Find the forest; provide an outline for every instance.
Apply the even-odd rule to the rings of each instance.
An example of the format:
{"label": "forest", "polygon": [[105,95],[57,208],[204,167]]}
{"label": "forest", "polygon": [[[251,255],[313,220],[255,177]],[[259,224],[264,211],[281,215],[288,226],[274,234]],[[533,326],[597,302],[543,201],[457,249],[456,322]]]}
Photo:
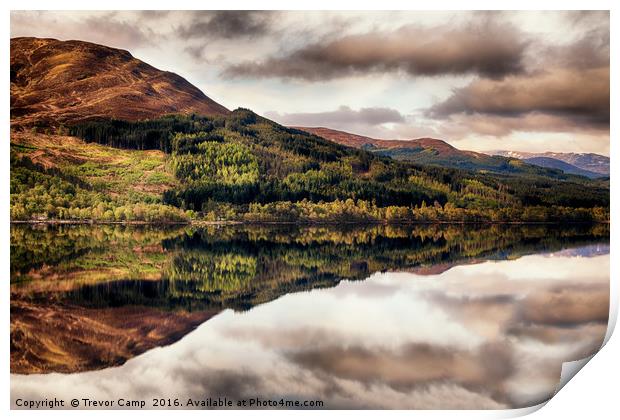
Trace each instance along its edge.
{"label": "forest", "polygon": [[86,142],[129,151],[157,150],[165,153],[161,169],[150,177],[173,178],[159,194],[125,194],[109,191],[103,181],[98,183],[67,166],[63,168],[48,168],[32,161],[22,145],[11,145],[11,220],[52,219],[108,221],[184,222],[193,220],[263,222],[438,222],[526,222],[609,221],[609,181],[562,174],[562,179],[535,174],[510,175],[401,162],[366,151],[345,147],[306,132],[281,126],[246,109],[237,109],[227,117],[184,116],[172,115],[153,120],[133,122],[113,120],[95,120],[58,129]]}

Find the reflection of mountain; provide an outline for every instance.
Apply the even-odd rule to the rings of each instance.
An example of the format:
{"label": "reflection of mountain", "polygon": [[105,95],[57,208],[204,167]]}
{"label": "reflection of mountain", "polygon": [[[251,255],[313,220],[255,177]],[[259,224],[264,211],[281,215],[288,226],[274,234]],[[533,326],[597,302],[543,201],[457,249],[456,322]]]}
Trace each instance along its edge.
{"label": "reflection of mountain", "polygon": [[[437,274],[455,265],[475,263],[487,259],[512,259],[535,252],[554,251],[608,240],[608,226],[566,228],[539,226],[466,228],[462,226],[420,226],[410,227],[374,226],[343,229],[283,226],[271,228],[251,226],[163,231],[128,227],[66,227],[43,229],[13,226],[11,264],[20,269],[13,270],[11,292],[11,371],[21,373],[82,371],[117,365],[153,347],[173,343],[222,309],[245,310],[292,292],[335,286],[343,279],[360,280],[377,271],[407,271],[423,274]],[[22,249],[39,242],[45,244],[50,260],[41,254],[27,262],[33,252]],[[71,243],[80,248],[80,253],[71,252]]]}
{"label": "reflection of mountain", "polygon": [[41,303],[16,300],[11,301],[11,372],[18,373],[76,372],[99,369],[123,364],[127,360],[155,347],[170,344],[178,340],[214,315],[216,311],[188,312],[183,311],[168,312],[155,308],[131,306],[97,309],[88,308],[66,304]]}
{"label": "reflection of mountain", "polygon": [[549,255],[555,256],[576,257],[592,257],[600,255],[605,255],[610,253],[610,246],[607,244],[593,244],[575,248],[565,249],[558,251],[553,252]]}

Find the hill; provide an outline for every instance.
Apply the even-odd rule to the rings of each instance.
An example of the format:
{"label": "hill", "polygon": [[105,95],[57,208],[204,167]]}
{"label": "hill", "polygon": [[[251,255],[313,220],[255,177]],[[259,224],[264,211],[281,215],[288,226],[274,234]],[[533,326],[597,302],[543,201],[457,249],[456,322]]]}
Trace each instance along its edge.
{"label": "hill", "polygon": [[505,157],[495,156],[477,152],[460,150],[442,140],[430,138],[423,138],[408,140],[389,140],[377,139],[323,127],[293,127],[314,134],[346,146],[367,150],[379,155],[388,157],[398,160],[421,164],[504,174],[533,174],[551,177],[558,177],[559,172],[551,170],[540,169],[542,167],[553,169],[562,169],[549,166],[524,164],[520,159],[509,156]]}
{"label": "hill", "polygon": [[561,169],[564,173],[584,176],[590,178],[597,178],[604,177],[603,174],[585,170],[570,164],[558,159],[546,157],[534,157],[530,158],[522,159],[524,162],[542,167],[548,168]]}
{"label": "hill", "polygon": [[444,157],[453,157],[463,159],[485,157],[486,155],[480,153],[467,151],[462,151],[441,140],[430,138],[424,138],[409,140],[388,140],[376,139],[329,128],[323,127],[291,127],[293,128],[305,131],[319,136],[343,145],[356,148],[377,151],[387,151],[393,149],[409,149],[420,152],[426,150],[436,155],[441,155]]}
{"label": "hill", "polygon": [[185,79],[173,73],[159,70],[135,58],[127,51],[81,41],[61,41],[53,39],[23,38],[12,38],[10,44],[10,69],[11,121],[12,125],[70,124],[95,118],[115,118],[133,121],[161,116],[172,113],[197,113],[207,115],[227,115],[229,111],[208,97]]}
{"label": "hill", "polygon": [[559,160],[574,166],[580,169],[606,176],[610,175],[610,158],[599,154],[589,153],[571,153],[549,152],[540,153],[530,152],[506,151],[498,150],[500,151],[492,151],[488,153],[496,155],[521,159],[542,158],[549,158]]}

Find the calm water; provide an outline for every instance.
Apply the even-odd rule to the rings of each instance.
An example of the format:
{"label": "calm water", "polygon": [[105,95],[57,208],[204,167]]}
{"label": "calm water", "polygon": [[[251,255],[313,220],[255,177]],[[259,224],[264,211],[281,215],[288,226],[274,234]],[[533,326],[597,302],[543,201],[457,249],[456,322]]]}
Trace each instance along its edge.
{"label": "calm water", "polygon": [[562,363],[591,355],[600,348],[607,328],[609,297],[609,231],[607,226],[562,228],[537,226],[465,228],[457,226],[327,228],[263,227],[178,228],[162,229],[116,226],[77,226],[43,227],[11,226],[11,398],[14,409],[16,399],[72,398],[144,400],[150,408],[154,398],[178,399],[185,409],[187,400],[226,397],[234,402],[247,399],[302,401],[321,400],[324,408],[515,408],[535,405],[551,397],[559,381]]}

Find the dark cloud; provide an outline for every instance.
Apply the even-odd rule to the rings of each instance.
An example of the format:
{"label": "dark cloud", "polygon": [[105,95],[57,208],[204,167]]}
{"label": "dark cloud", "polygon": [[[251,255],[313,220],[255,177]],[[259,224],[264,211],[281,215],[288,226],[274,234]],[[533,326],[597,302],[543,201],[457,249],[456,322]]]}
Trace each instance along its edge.
{"label": "dark cloud", "polygon": [[610,298],[608,287],[604,286],[580,287],[572,286],[552,289],[529,296],[525,299],[520,311],[520,317],[525,322],[538,324],[562,326],[572,326],[583,323],[597,323],[608,324]]}
{"label": "dark cloud", "polygon": [[336,127],[346,125],[359,125],[374,126],[389,123],[400,123],[405,122],[405,117],[395,109],[379,107],[371,108],[362,108],[359,110],[354,110],[346,106],[341,106],[337,110],[324,112],[310,113],[300,113],[280,114],[276,112],[269,112],[264,115],[273,119],[284,125],[313,126],[319,126]]}
{"label": "dark cloud", "polygon": [[247,37],[254,37],[266,34],[271,31],[271,25],[275,16],[275,12],[269,11],[230,11],[214,11],[194,12],[194,17],[191,22],[178,28],[178,34],[182,37],[188,39],[194,38],[219,39],[231,39]]}
{"label": "dark cloud", "polygon": [[450,74],[479,74],[494,78],[523,71],[523,55],[527,45],[526,37],[513,26],[506,24],[501,25],[490,19],[477,19],[464,26],[455,28],[447,25],[433,28],[408,25],[392,32],[371,32],[364,34],[350,35],[329,41],[310,44],[281,57],[272,57],[260,62],[250,61],[229,66],[222,74],[226,77],[278,77],[286,79],[302,79],[310,81],[325,80],[367,73],[402,72],[412,75],[435,76]]}
{"label": "dark cloud", "polygon": [[[572,346],[579,351],[580,349],[582,354],[576,354],[572,357],[574,360],[592,355],[601,348],[605,335],[607,327],[606,323],[585,324],[572,327],[528,323],[524,324],[522,323],[508,329],[506,333],[513,337],[538,341],[545,344],[551,345],[564,344]],[[588,352],[581,351],[587,348]]]}
{"label": "dark cloud", "polygon": [[409,343],[396,349],[384,348],[369,348],[354,346],[345,347],[331,346],[300,349],[286,354],[290,361],[311,371],[347,380],[357,381],[369,388],[375,385],[384,384],[399,392],[409,392],[415,389],[424,389],[433,384],[446,383],[460,386],[473,392],[490,393],[493,399],[499,402],[505,402],[509,399],[501,389],[503,385],[514,373],[513,351],[508,343],[495,342],[483,345],[475,349],[467,350],[421,343]]}
{"label": "dark cloud", "polygon": [[514,117],[532,113],[546,114],[573,118],[584,124],[600,126],[609,124],[610,108],[609,67],[576,71],[569,69],[561,69],[529,75],[507,77],[502,80],[480,79],[474,81],[464,88],[456,89],[450,97],[430,108],[428,116],[439,118],[461,113],[468,114],[485,114]]}
{"label": "dark cloud", "polygon": [[[455,89],[450,97],[427,110],[427,115],[436,118],[443,118],[457,114],[508,117],[531,117],[529,123],[554,126],[554,130],[575,129],[575,124],[585,126],[608,127],[610,118],[609,27],[602,25],[590,29],[579,39],[569,44],[561,45],[536,44],[531,46],[529,66],[531,70],[522,74],[508,76],[500,80],[485,78],[476,79],[463,88]],[[508,119],[497,123],[494,131],[505,131],[502,127],[512,124]],[[561,117],[551,122],[546,116]],[[520,124],[527,128],[527,121]]]}
{"label": "dark cloud", "polygon": [[192,57],[197,60],[203,60],[203,56],[204,46],[189,46],[184,48],[185,51]]}

